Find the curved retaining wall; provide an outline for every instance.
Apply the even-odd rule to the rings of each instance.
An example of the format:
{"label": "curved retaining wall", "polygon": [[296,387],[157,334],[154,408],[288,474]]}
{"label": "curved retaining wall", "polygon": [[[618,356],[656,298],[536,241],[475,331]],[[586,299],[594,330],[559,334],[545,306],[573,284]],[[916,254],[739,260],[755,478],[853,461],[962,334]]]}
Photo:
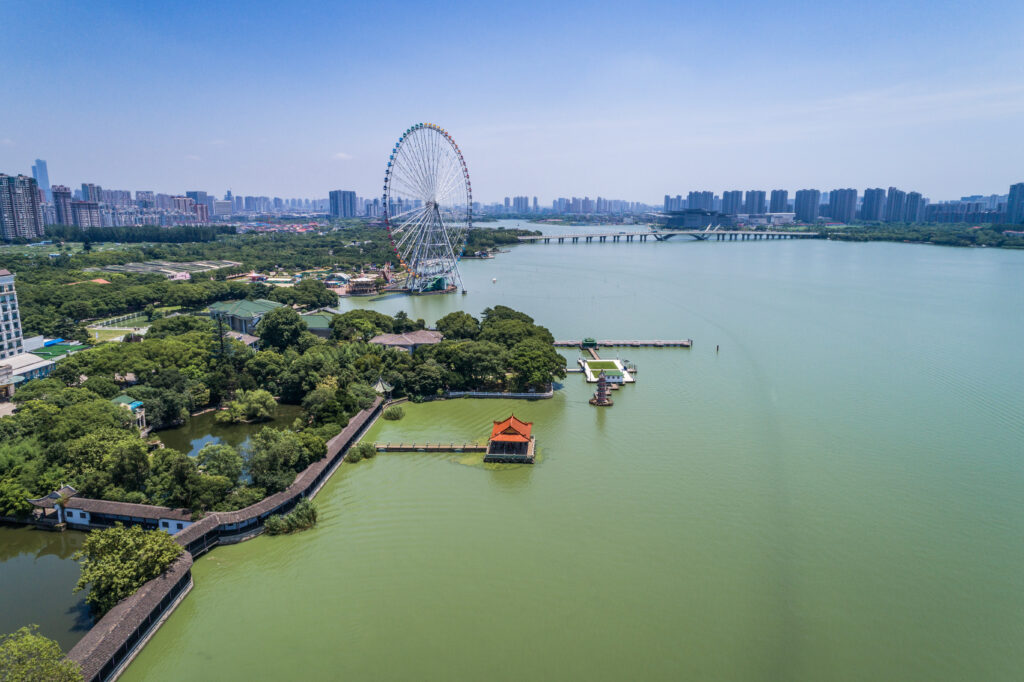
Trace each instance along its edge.
{"label": "curved retaining wall", "polygon": [[285,490],[242,510],[212,513],[175,535],[175,539],[186,551],[160,576],[146,583],[103,616],[68,654],[68,658],[78,663],[87,682],[102,682],[115,679],[159,625],[192,586],[191,569],[193,560],[218,545],[238,542],[261,534],[266,518],[274,514],[288,513],[301,499],[313,497],[342,462],[350,446],[357,441],[382,412],[383,400],[378,397],[370,407],[356,414],[339,434],[328,441],[326,456],[298,474],[292,484]]}

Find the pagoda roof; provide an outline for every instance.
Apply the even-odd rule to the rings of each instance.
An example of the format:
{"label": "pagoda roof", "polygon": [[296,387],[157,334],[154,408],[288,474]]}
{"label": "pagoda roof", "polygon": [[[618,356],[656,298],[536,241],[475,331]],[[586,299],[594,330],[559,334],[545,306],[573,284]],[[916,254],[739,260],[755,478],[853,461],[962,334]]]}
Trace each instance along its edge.
{"label": "pagoda roof", "polygon": [[516,418],[514,414],[502,421],[495,421],[492,430],[490,441],[507,442],[529,442],[531,436],[532,422],[524,422]]}

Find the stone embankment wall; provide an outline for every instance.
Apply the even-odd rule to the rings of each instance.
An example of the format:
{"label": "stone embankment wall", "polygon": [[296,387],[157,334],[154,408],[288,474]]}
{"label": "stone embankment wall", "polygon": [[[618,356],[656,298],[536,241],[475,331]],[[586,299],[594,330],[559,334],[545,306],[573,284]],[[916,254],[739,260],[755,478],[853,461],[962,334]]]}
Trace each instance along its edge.
{"label": "stone embankment wall", "polygon": [[80,664],[85,682],[105,682],[116,678],[157,627],[192,586],[191,569],[193,560],[218,545],[241,541],[259,534],[266,519],[273,514],[287,513],[302,499],[314,496],[342,462],[350,446],[356,442],[382,412],[383,401],[378,397],[371,406],[355,415],[343,431],[328,442],[326,456],[298,474],[292,484],[285,490],[242,510],[212,513],[173,536],[186,551],[162,575],[146,583],[104,615],[69,653],[68,658]]}

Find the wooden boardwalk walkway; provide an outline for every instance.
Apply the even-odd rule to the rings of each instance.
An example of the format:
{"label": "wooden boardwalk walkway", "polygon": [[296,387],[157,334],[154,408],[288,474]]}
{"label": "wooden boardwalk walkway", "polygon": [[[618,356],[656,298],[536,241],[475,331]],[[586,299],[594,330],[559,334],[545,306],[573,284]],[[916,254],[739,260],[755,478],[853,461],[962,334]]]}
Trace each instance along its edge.
{"label": "wooden boardwalk walkway", "polygon": [[378,452],[486,452],[487,448],[487,444],[472,443],[468,442],[462,443],[391,443],[393,442],[381,443],[378,442],[373,445]]}
{"label": "wooden boardwalk walkway", "polygon": [[[694,342],[690,339],[683,339],[679,340],[600,340],[596,341],[596,345],[600,348],[623,347],[643,347],[664,348],[675,347],[690,348]],[[553,346],[560,347],[574,347],[579,348],[582,344],[582,340],[556,340]]]}

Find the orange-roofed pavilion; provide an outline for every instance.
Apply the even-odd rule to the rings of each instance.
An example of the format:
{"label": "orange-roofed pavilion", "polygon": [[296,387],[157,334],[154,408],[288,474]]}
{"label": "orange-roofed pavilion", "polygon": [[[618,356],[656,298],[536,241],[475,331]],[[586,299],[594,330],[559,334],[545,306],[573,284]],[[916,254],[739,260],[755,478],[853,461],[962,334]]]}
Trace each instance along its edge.
{"label": "orange-roofed pavilion", "polygon": [[524,422],[515,417],[514,414],[504,420],[500,421],[495,421],[492,428],[491,441],[514,443],[529,443],[531,436],[532,422]]}

